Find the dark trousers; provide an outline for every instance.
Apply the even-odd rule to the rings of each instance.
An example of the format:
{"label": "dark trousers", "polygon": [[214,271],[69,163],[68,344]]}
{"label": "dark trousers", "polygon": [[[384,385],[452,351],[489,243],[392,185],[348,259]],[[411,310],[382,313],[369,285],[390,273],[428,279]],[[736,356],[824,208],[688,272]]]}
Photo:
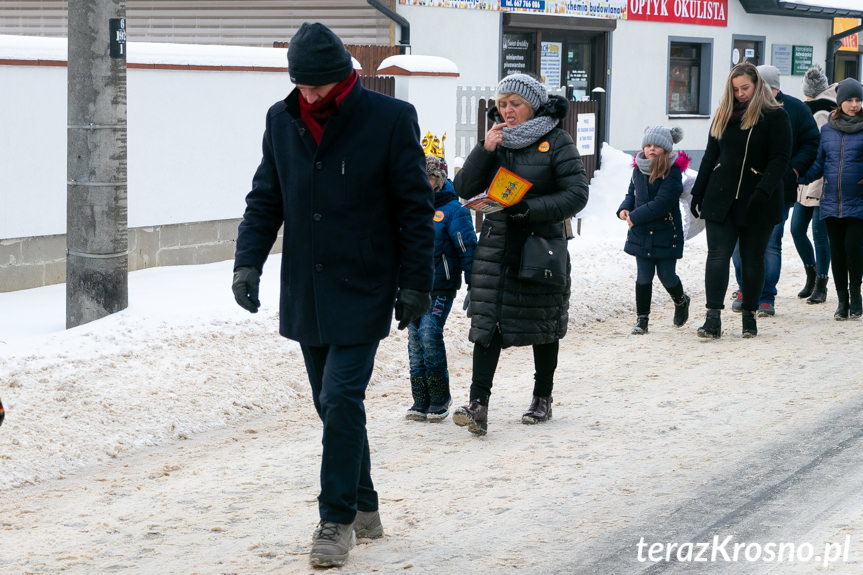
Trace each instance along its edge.
{"label": "dark trousers", "polygon": [[682,282],[676,272],[676,264],[677,260],[674,258],[658,259],[654,258],[643,258],[636,255],[637,269],[636,284],[652,284],[655,274],[659,279],[661,283],[668,291]]}
{"label": "dark trousers", "polygon": [[428,375],[445,376],[448,370],[446,350],[443,334],[444,328],[453,303],[454,298],[446,294],[437,294],[432,299],[430,310],[424,315],[408,325],[408,344],[410,373],[411,377],[424,377]]}
{"label": "dark trousers", "polygon": [[757,310],[759,298],[764,283],[765,269],[764,257],[768,242],[773,231],[774,227],[739,227],[732,222],[733,218],[729,218],[724,223],[706,222],[706,231],[708,247],[705,269],[706,308],[711,309],[723,309],[729,278],[730,262],[736,243],[739,243],[743,295],[742,308],[751,311]]}
{"label": "dark trousers", "polygon": [[852,290],[859,290],[863,273],[863,219],[853,218],[839,218],[829,217],[824,219],[829,237],[832,271],[837,292],[847,292],[850,286]]}
{"label": "dark trousers", "polygon": [[[502,347],[502,336],[498,328],[493,335],[489,346],[485,347],[478,343],[474,344],[472,382],[470,390],[470,399],[487,400],[491,393],[492,384]],[[535,379],[533,395],[544,397],[551,395],[553,388],[553,380],[558,360],[559,340],[550,343],[534,345],[533,350],[535,369]]]}
{"label": "dark trousers", "polygon": [[344,524],[353,523],[357,510],[370,511],[378,510],[378,496],[373,486],[370,471],[370,454],[366,431],[366,420],[364,404],[365,392],[371,377],[378,342],[371,343],[352,346],[301,346],[312,391],[314,404],[323,424],[323,450],[320,475],[321,490],[318,500],[321,519]]}

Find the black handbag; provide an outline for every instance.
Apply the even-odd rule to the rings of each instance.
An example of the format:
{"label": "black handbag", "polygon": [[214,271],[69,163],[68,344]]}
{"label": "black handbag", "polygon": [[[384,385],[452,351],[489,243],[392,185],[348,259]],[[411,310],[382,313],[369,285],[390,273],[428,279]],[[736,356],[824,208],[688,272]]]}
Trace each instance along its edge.
{"label": "black handbag", "polygon": [[567,285],[567,241],[564,237],[550,239],[531,233],[527,238],[523,246],[518,275],[520,279],[553,285]]}

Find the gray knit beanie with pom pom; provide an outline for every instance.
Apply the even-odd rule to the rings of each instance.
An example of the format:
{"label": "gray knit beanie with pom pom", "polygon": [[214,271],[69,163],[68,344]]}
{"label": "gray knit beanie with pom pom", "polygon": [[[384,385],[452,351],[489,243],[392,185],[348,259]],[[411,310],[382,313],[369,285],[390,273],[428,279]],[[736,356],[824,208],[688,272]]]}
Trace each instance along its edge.
{"label": "gray knit beanie with pom pom", "polygon": [[804,75],[802,82],[802,90],[804,95],[809,98],[815,98],[820,94],[827,90],[829,86],[827,78],[824,72],[819,64],[815,64],[808,68]]}
{"label": "gray knit beanie with pom pom", "polygon": [[642,142],[642,148],[650,144],[656,145],[667,151],[671,152],[674,144],[682,140],[683,134],[682,129],[678,127],[668,128],[661,126],[652,126],[646,128],[644,134]]}

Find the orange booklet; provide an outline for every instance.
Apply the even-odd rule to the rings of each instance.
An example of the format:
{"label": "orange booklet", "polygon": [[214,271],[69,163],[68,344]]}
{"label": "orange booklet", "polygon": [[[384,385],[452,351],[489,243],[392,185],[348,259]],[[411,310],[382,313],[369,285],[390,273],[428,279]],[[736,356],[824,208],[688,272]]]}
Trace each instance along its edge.
{"label": "orange booklet", "polygon": [[492,181],[487,191],[470,199],[464,206],[470,209],[484,213],[490,213],[518,203],[524,196],[533,184],[501,166]]}

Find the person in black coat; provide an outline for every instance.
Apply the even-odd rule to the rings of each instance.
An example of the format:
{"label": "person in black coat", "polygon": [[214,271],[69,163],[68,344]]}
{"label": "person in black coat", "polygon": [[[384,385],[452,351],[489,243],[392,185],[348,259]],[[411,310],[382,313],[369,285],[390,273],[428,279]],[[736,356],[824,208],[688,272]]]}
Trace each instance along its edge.
{"label": "person in black coat", "polygon": [[[468,338],[474,343],[473,370],[469,404],[453,411],[453,421],[459,425],[466,425],[472,433],[483,436],[487,431],[488,402],[501,349],[512,346],[533,346],[536,373],[531,404],[521,419],[526,424],[544,422],[551,418],[553,380],[557,362],[559,342],[567,330],[570,291],[569,256],[566,250],[566,222],[585,206],[588,198],[588,185],[584,168],[572,137],[558,125],[568,110],[568,103],[561,97],[548,95],[545,86],[534,78],[524,74],[514,74],[502,79],[497,88],[497,106],[490,109],[490,116],[496,123],[470,153],[454,182],[457,194],[466,199],[476,196],[488,188],[501,167],[508,170],[533,184],[521,201],[500,211],[488,214],[483,222],[473,261],[470,297],[471,327]],[[561,268],[567,270],[559,283],[547,283],[519,277],[523,248],[531,235],[561,243]]]}
{"label": "person in black coat", "polygon": [[682,257],[684,237],[679,200],[683,190],[682,173],[688,168],[689,158],[685,153],[673,151],[673,145],[682,139],[682,130],[677,127],[671,129],[661,126],[651,126],[645,132],[642,142],[642,151],[638,152],[633,160],[633,170],[627,193],[617,212],[618,217],[629,225],[624,251],[636,257],[637,273],[635,289],[637,320],[631,334],[642,335],[648,333],[648,324],[651,305],[653,279],[656,274],[675,304],[674,326],[682,327],[688,319],[690,299],[684,292],[682,283],[676,272],[676,261]]}
{"label": "person in black coat", "polygon": [[707,315],[705,322],[698,330],[699,337],[719,338],[721,334],[721,312],[728,284],[730,260],[735,246],[739,239],[742,271],[742,310],[743,338],[758,335],[755,316],[760,290],[764,282],[764,254],[774,226],[783,220],[784,192],[783,181],[790,155],[791,129],[787,114],[774,97],[754,65],[747,62],[733,67],[728,77],[722,99],[713,119],[706,148],[692,192],[691,212],[706,221],[708,252],[705,269],[705,284]]}
{"label": "person in black coat", "polygon": [[[809,169],[817,154],[820,138],[819,129],[808,107],[801,101],[780,91],[780,72],[775,66],[761,65],[757,69],[778,103],[782,105],[788,116],[791,129],[791,155],[783,178],[784,190],[783,220],[774,226],[765,253],[765,279],[759,297],[757,315],[763,317],[775,315],[775,300],[782,262],[782,242],[786,219],[797,198],[797,179]],[[734,251],[733,260],[738,287],[736,300],[731,308],[735,311],[740,311],[742,302],[741,275],[739,247]],[[815,276],[814,269],[806,269],[814,286]]]}
{"label": "person in black coat", "polygon": [[427,178],[414,106],[363,88],[341,39],[320,23],[304,23],[290,42],[288,52],[289,75],[296,88],[267,112],[262,160],[254,176],[237,237],[233,289],[238,304],[253,313],[259,309],[259,277],[279,230],[283,226],[279,333],[300,344],[312,390],[314,404],[323,424],[319,505],[320,521],[314,535],[309,561],[316,566],[342,565],[355,537],[380,537],[383,532],[378,511],[378,496],[371,479],[364,399],[379,341],[390,333],[393,308],[401,330],[428,310],[433,277],[434,224],[433,193]]}

